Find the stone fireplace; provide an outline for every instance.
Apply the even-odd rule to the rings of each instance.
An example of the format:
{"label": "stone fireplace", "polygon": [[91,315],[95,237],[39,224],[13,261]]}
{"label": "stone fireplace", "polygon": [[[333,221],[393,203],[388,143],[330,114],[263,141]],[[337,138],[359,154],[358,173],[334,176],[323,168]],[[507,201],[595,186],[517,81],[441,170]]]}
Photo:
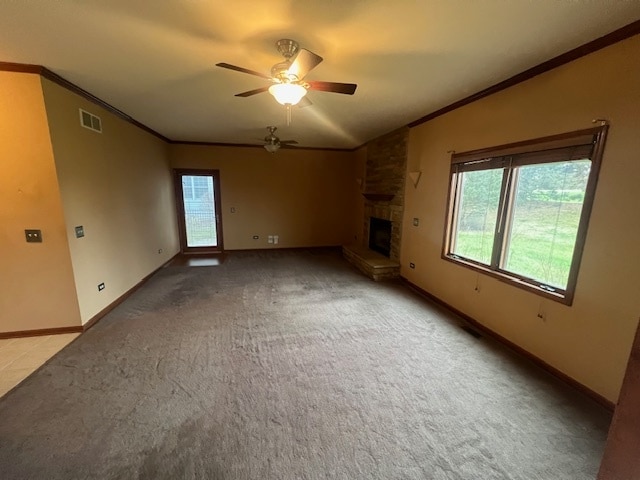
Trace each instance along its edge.
{"label": "stone fireplace", "polygon": [[403,214],[404,210],[404,192],[407,158],[407,152],[408,128],[402,128],[372,141],[367,145],[367,154],[365,178],[363,192],[365,199],[363,225],[363,243],[366,247],[370,236],[370,217],[385,220],[391,223],[390,236],[390,245],[388,257],[392,260],[399,262]]}
{"label": "stone fireplace", "polygon": [[[358,235],[359,244],[343,246],[343,253],[346,259],[373,280],[383,280],[398,277],[400,265],[399,266],[402,225],[404,209],[404,192],[407,158],[407,147],[409,128],[405,127],[378,138],[368,143],[366,149],[366,170],[361,185],[364,198],[364,209],[362,235]],[[384,224],[384,231],[379,229]]]}

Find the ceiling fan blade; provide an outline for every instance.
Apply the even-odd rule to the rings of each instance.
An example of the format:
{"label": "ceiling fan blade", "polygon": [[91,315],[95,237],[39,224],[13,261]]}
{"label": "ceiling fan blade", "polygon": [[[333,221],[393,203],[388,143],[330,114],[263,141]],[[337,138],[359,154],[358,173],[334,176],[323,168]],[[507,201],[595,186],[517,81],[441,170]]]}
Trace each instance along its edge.
{"label": "ceiling fan blade", "polygon": [[270,86],[265,86],[267,87],[263,87],[256,89],[236,94],[235,95],[235,96],[240,97],[247,97],[268,91],[269,87]]}
{"label": "ceiling fan blade", "polygon": [[293,59],[290,66],[287,70],[288,74],[296,76],[298,80],[302,80],[310,71],[323,61],[323,58],[307,49],[301,48]]}
{"label": "ceiling fan blade", "polygon": [[356,91],[357,84],[345,83],[330,82],[318,81],[308,81],[309,89],[313,90],[329,92],[351,95]]}
{"label": "ceiling fan blade", "polygon": [[305,96],[298,102],[297,106],[300,108],[303,108],[308,107],[313,105],[313,102],[306,96]]}
{"label": "ceiling fan blade", "polygon": [[278,142],[283,145],[293,145],[298,144],[298,142],[294,140],[286,140]]}
{"label": "ceiling fan blade", "polygon": [[214,66],[216,66],[232,70],[257,76],[267,79],[271,80],[271,77],[261,73],[237,66],[226,63],[218,63]]}

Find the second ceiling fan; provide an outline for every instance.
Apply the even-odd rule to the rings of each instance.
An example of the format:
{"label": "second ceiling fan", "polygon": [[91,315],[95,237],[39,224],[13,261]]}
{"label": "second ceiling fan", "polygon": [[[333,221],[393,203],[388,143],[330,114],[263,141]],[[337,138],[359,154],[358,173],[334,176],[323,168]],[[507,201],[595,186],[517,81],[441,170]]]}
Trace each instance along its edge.
{"label": "second ceiling fan", "polygon": [[[313,90],[351,95],[355,92],[357,84],[345,83],[305,80],[306,75],[314,68],[323,61],[322,57],[304,48],[300,48],[298,42],[290,39],[280,39],[276,44],[277,49],[285,57],[284,61],[273,65],[270,76],[245,68],[226,63],[218,63],[216,66],[261,77],[270,81],[271,85],[236,94],[239,97],[247,97],[269,91],[278,102],[286,106],[296,105],[300,102],[309,90]],[[303,106],[311,104],[306,98]]]}
{"label": "second ceiling fan", "polygon": [[279,150],[281,146],[288,145],[295,145],[299,143],[294,140],[281,140],[274,134],[278,127],[272,126],[267,126],[268,134],[264,139],[264,143],[263,147],[270,153],[274,153]]}

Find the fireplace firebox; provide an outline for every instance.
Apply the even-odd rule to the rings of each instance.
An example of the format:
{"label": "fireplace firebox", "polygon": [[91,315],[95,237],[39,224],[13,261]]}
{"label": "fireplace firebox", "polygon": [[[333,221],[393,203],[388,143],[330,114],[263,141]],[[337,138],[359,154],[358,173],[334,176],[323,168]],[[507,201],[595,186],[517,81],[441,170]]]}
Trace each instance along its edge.
{"label": "fireplace firebox", "polygon": [[391,237],[392,221],[374,217],[370,217],[369,224],[369,248],[386,256],[386,257],[390,257],[391,245]]}

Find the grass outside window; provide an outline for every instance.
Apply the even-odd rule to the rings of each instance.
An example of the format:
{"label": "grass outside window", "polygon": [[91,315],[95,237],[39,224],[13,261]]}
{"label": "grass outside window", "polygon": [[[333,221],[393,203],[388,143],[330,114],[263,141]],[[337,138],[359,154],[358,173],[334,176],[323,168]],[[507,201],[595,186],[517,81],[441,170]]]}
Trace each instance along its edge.
{"label": "grass outside window", "polygon": [[443,253],[444,258],[483,272],[561,302],[570,304],[573,298],[580,260],[597,179],[606,130],[605,126],[598,128],[462,154],[453,154],[450,184],[450,201],[446,225],[447,229]]}

